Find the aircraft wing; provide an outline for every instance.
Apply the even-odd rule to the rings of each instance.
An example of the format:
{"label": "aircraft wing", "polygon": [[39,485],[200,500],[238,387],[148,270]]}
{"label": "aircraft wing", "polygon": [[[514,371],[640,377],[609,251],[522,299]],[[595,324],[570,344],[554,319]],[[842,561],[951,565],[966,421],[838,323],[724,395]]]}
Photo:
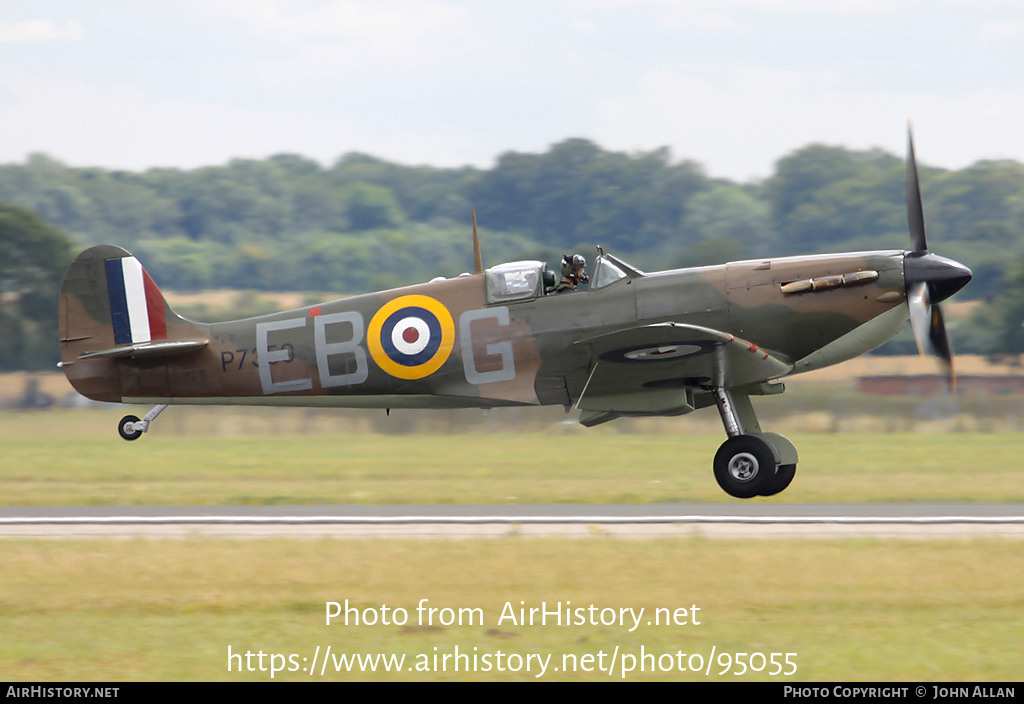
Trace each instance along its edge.
{"label": "aircraft wing", "polygon": [[577,342],[591,347],[593,360],[590,376],[577,405],[580,409],[629,413],[667,413],[688,411],[686,389],[713,386],[735,387],[759,383],[784,376],[794,368],[789,360],[725,332],[693,325],[673,323],[660,323],[613,332]]}

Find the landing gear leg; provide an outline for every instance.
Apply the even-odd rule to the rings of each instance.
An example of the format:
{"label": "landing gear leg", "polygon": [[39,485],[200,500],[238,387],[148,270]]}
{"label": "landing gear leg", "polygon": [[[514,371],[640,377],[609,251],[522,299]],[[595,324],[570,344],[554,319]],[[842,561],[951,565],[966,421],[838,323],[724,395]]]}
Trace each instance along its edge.
{"label": "landing gear leg", "polygon": [[141,420],[137,416],[131,415],[124,416],[119,423],[118,430],[122,438],[128,441],[133,441],[139,438],[145,432],[147,432],[150,424],[163,410],[167,408],[167,403],[154,406]]}
{"label": "landing gear leg", "polygon": [[785,489],[793,479],[798,459],[796,449],[788,439],[776,433],[762,433],[748,395],[734,395],[721,386],[712,390],[729,439],[719,448],[714,461],[714,471],[716,479],[725,492],[737,498],[751,498],[758,495],[767,496],[775,495]]}

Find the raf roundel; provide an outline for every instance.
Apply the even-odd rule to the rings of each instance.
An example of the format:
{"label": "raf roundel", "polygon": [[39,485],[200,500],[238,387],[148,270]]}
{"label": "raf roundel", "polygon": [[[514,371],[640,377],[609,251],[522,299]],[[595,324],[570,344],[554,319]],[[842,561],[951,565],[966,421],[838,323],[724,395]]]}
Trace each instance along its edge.
{"label": "raf roundel", "polygon": [[421,379],[437,371],[447,360],[454,346],[454,325],[450,313],[440,302],[427,296],[419,295],[406,295],[390,301],[379,309],[370,322],[368,329],[367,342],[371,356],[381,369],[393,377],[410,380]]}

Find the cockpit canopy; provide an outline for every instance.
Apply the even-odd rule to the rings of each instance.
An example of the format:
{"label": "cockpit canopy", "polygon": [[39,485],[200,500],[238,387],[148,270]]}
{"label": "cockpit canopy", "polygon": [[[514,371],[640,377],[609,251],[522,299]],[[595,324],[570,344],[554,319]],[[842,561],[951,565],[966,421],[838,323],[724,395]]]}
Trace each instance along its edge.
{"label": "cockpit canopy", "polygon": [[497,303],[524,300],[535,298],[541,294],[546,266],[545,262],[529,260],[500,264],[485,271],[487,303]]}
{"label": "cockpit canopy", "polygon": [[[486,292],[487,303],[492,304],[529,300],[545,294],[553,288],[556,282],[556,278],[553,272],[548,271],[546,263],[534,260],[526,260],[501,264],[485,270]],[[596,259],[589,289],[594,290],[605,287],[623,278],[635,278],[643,276],[642,272],[610,254],[602,253]]]}

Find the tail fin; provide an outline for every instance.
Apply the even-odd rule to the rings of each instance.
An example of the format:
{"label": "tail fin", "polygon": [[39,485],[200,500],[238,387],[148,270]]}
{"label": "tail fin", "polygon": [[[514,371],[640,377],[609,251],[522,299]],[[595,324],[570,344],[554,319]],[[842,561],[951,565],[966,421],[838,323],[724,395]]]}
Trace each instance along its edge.
{"label": "tail fin", "polygon": [[84,250],[69,267],[62,284],[60,299],[60,334],[62,366],[75,388],[88,397],[104,400],[120,400],[118,365],[111,360],[123,357],[159,356],[193,351],[207,345],[208,335],[204,326],[183,319],[170,308],[159,289],[137,259],[124,249],[109,245],[101,245]]}

